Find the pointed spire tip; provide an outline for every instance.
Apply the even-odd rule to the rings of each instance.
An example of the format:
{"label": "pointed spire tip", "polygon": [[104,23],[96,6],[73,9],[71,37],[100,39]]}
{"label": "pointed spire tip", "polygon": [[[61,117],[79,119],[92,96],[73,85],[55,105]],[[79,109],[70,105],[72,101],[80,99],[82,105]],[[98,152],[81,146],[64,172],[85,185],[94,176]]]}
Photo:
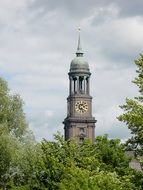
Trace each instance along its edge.
{"label": "pointed spire tip", "polygon": [[79,36],[78,37],[78,45],[76,55],[79,56],[83,56],[82,47],[81,46],[80,33],[81,29],[82,28],[78,27]]}

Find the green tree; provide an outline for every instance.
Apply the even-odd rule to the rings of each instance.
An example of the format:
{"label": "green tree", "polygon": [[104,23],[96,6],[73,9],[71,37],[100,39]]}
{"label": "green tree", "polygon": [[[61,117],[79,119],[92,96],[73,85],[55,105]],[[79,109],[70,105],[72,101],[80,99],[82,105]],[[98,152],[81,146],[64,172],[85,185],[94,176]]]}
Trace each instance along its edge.
{"label": "green tree", "polygon": [[6,187],[8,183],[11,179],[10,178],[10,171],[12,158],[16,148],[16,142],[14,138],[12,136],[5,133],[4,133],[0,135],[0,188],[4,189],[5,190]]}
{"label": "green tree", "polygon": [[124,153],[124,148],[119,142],[119,140],[108,140],[107,136],[101,137],[97,137],[96,144],[91,144],[87,139],[80,146],[73,141],[64,141],[63,138],[57,135],[56,138],[56,142],[49,142],[45,140],[41,143],[42,152],[42,156],[43,164],[37,176],[37,180],[39,181],[40,187],[50,189],[48,190],[69,189],[98,189],[116,189],[133,190],[134,185],[132,182],[132,169],[129,168],[129,159]]}
{"label": "green tree", "polygon": [[59,184],[59,189],[62,190],[103,190],[132,190],[133,185],[127,180],[122,180],[115,172],[113,173],[107,171],[105,172],[101,171],[97,171],[91,172],[91,171],[76,167],[77,166],[71,167],[66,169],[64,175],[64,177]]}
{"label": "green tree", "polygon": [[[9,184],[11,187],[12,180],[15,179],[14,177],[18,167],[17,162],[18,158],[21,156],[21,158],[19,162],[20,167],[20,163],[24,165],[23,163],[24,161],[21,155],[22,151],[26,145],[29,147],[34,141],[32,133],[28,130],[28,126],[26,120],[25,115],[23,111],[23,102],[19,95],[15,94],[16,95],[11,95],[6,82],[1,77],[0,79],[0,188],[1,188],[5,189]],[[27,148],[24,153],[22,154],[27,155],[28,148]],[[27,169],[27,177],[30,170]],[[23,174],[22,172],[21,179]],[[32,150],[31,153],[33,153]],[[30,158],[30,153],[29,156]],[[30,163],[29,166],[30,168]]]}
{"label": "green tree", "polygon": [[115,171],[120,175],[125,175],[126,172],[130,170],[129,165],[130,159],[125,153],[125,146],[122,144],[121,143],[119,139],[111,139],[109,140],[107,135],[103,135],[105,136],[100,136],[96,138],[95,149],[96,153],[95,154],[99,161],[100,161],[102,170],[114,172]]}
{"label": "green tree", "polygon": [[128,146],[129,147],[134,150],[136,150],[136,154],[138,154],[143,155],[143,55],[141,54],[139,58],[140,59],[135,60],[135,63],[137,67],[137,69],[136,71],[138,75],[137,76],[133,82],[134,83],[138,86],[140,95],[134,98],[135,99],[130,99],[126,98],[126,104],[122,105],[124,106],[119,106],[124,110],[124,114],[120,115],[118,118],[120,121],[125,122],[130,130],[131,130],[132,136],[127,142]]}
{"label": "green tree", "polygon": [[54,142],[50,142],[45,140],[38,144],[28,142],[23,144],[23,143],[18,144],[15,149],[11,149],[13,150],[12,157],[10,163],[10,167],[8,167],[8,172],[10,179],[8,183],[12,190],[59,190],[57,189],[63,190],[70,189],[68,190],[77,189],[86,190],[90,189],[101,190],[107,189],[126,190],[142,190],[142,173],[138,173],[130,168],[129,167],[129,160],[124,153],[124,146],[120,144],[119,140],[108,139],[107,136],[97,137],[96,144],[92,144],[87,140],[84,141],[82,145],[79,146],[76,142],[72,140],[68,141],[64,141],[63,137],[56,135]]}
{"label": "green tree", "polygon": [[39,186],[39,181],[37,180],[37,176],[41,170],[42,166],[42,162],[43,163],[41,158],[42,154],[42,151],[40,145],[32,142],[28,142],[19,144],[15,152],[15,157],[14,155],[12,160],[11,167],[11,177],[13,184],[13,189],[17,188],[21,186],[24,188],[26,188],[30,189],[35,188]]}
{"label": "green tree", "polygon": [[16,137],[20,139],[21,137],[27,133],[28,128],[24,112],[23,111],[23,102],[19,95],[15,94],[16,95],[11,95],[9,91],[7,83],[1,77],[0,80],[0,124],[6,125],[4,126],[7,127],[7,132],[14,135]]}

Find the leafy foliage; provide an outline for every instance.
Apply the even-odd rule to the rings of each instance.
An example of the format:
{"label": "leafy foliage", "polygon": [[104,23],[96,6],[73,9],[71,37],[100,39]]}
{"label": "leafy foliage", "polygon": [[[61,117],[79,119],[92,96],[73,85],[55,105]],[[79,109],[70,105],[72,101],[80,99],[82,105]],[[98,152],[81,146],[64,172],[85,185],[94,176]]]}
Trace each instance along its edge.
{"label": "leafy foliage", "polygon": [[5,187],[5,184],[8,182],[10,177],[9,172],[10,167],[11,163],[12,155],[15,145],[14,141],[10,136],[2,135],[0,137],[0,187]]}
{"label": "leafy foliage", "polygon": [[97,143],[93,145],[86,139],[81,146],[77,145],[74,141],[64,141],[60,136],[56,136],[57,142],[49,142],[45,140],[42,142],[41,147],[43,152],[42,155],[43,164],[41,169],[42,169],[37,177],[40,182],[40,187],[46,188],[50,190],[65,189],[70,189],[68,190],[77,189],[93,189],[98,190],[111,189],[119,189],[130,190],[137,189],[139,190],[138,186],[133,184],[132,181],[134,179],[133,176],[135,177],[135,173],[133,173],[133,170],[129,168],[129,163],[130,159],[124,154],[124,147],[121,145],[119,140],[108,140],[107,136],[97,138]]}
{"label": "leafy foliage", "polygon": [[24,114],[22,106],[23,106],[23,102],[20,97],[19,95],[15,94],[16,95],[11,95],[9,94],[9,90],[6,82],[1,78],[0,79],[0,124],[5,125],[5,128],[7,128],[7,132],[10,134],[14,135],[15,137],[20,138],[27,132],[27,123],[25,118],[25,114]]}
{"label": "leafy foliage", "polygon": [[139,96],[134,98],[133,100],[131,99],[126,98],[126,104],[122,106],[119,106],[126,112],[117,118],[120,119],[118,120],[125,122],[133,135],[128,141],[127,143],[130,148],[136,151],[136,154],[142,155],[143,157],[143,55],[141,54],[139,58],[140,59],[135,60],[135,63],[138,68],[136,72],[137,72],[138,75],[133,82],[138,86],[140,94]]}
{"label": "leafy foliage", "polygon": [[23,102],[20,97],[19,95],[10,95],[8,87],[6,82],[1,78],[0,79],[0,186],[4,189],[6,189],[6,187],[11,181],[14,174],[13,166],[14,160],[17,156],[18,154],[19,146],[22,145],[22,146],[27,142],[26,137],[29,136],[29,141],[31,138],[31,141],[33,137],[32,135],[28,129],[27,123],[25,117],[22,106],[23,106]]}
{"label": "leafy foliage", "polygon": [[128,183],[126,183],[126,181],[123,182],[114,171],[114,173],[100,171],[100,172],[97,171],[93,173],[88,170],[83,169],[75,167],[69,167],[65,172],[65,176],[63,180],[61,180],[59,187],[60,190],[81,190],[115,190],[113,189],[120,190],[128,190],[132,188],[132,185]]}

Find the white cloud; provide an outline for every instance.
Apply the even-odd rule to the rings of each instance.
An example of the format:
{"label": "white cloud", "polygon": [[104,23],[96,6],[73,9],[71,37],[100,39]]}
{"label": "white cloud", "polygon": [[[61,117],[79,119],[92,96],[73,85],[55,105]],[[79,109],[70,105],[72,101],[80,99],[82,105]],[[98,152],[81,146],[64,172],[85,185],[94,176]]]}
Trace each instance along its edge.
{"label": "white cloud", "polygon": [[27,7],[27,3],[31,1],[27,0],[13,0],[15,1],[11,0],[0,0],[0,21],[5,21],[3,22],[8,21],[15,20],[17,15],[17,13],[18,13],[22,10]]}
{"label": "white cloud", "polygon": [[112,20],[111,21],[98,26],[95,30],[98,37],[97,39],[97,43],[99,44],[102,42],[102,51],[106,56],[110,56],[112,60],[113,55],[117,60],[118,60],[129,56],[133,58],[133,56],[137,56],[143,49],[142,47],[143,35],[143,21],[142,17],[132,17],[130,18],[120,18]]}

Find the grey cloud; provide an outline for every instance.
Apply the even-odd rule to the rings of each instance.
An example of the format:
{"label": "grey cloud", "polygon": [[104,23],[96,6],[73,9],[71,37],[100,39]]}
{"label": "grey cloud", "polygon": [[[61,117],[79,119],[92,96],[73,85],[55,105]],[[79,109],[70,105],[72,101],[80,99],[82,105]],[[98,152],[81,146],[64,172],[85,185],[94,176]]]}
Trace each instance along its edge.
{"label": "grey cloud", "polygon": [[101,135],[108,134],[108,137],[111,138],[115,138],[122,139],[122,141],[123,141],[127,140],[130,135],[131,135],[130,131],[127,127],[126,125],[122,124],[117,121],[115,122],[111,124],[110,123],[110,128],[106,128],[107,126],[107,125],[106,123],[106,127],[103,127],[103,124],[102,126],[98,125],[98,124],[97,122],[96,132],[96,136]]}
{"label": "grey cloud", "polygon": [[119,14],[121,15],[119,16],[125,17],[136,16],[140,16],[142,15],[143,17],[143,1],[141,0],[135,0],[125,1],[117,0],[114,2],[116,2],[120,10]]}
{"label": "grey cloud", "polygon": [[45,0],[41,1],[39,0],[35,0],[33,4],[31,6],[32,9],[36,9],[43,8],[43,11],[46,15],[47,11],[54,10],[59,10],[64,12],[68,15],[72,16],[74,18],[80,18],[85,16],[92,12],[92,11],[94,7],[98,7],[102,5],[107,5],[110,0],[102,1],[91,0],[85,1],[84,2],[80,0],[75,0],[71,1],[63,0],[58,1],[56,0]]}
{"label": "grey cloud", "polygon": [[94,42],[93,46],[94,45],[100,48],[100,53],[104,56],[111,61],[111,64],[116,64],[116,66],[118,61],[119,65],[125,67],[131,65],[129,66],[133,65],[131,64],[138,55],[142,52],[143,48],[142,49],[143,31],[143,23],[141,19],[135,18],[129,18],[125,19],[121,18],[123,19],[116,19],[107,23],[103,24],[100,26],[94,28],[92,34],[91,41],[93,38],[92,44]]}
{"label": "grey cloud", "polygon": [[[53,140],[53,135],[57,133],[57,131],[61,131],[59,132],[63,133],[63,128],[62,123],[64,116],[64,114],[61,114],[61,111],[58,112],[58,109],[56,112],[53,116],[54,117],[47,117],[44,112],[43,110],[40,112],[37,111],[35,114],[33,111],[32,116],[29,111],[29,114],[28,121],[30,125],[30,127],[34,134],[37,138],[38,142],[39,141],[43,138],[45,138],[49,140]],[[60,112],[60,114],[58,113]]]}
{"label": "grey cloud", "polygon": [[[85,17],[92,13],[94,9],[99,9],[107,7],[112,6],[116,7],[119,11],[119,16],[123,17],[136,16],[143,15],[143,10],[142,12],[143,4],[142,0],[135,0],[137,1],[132,0],[128,1],[114,0],[90,0],[86,1],[78,0],[74,0],[70,1],[64,0],[56,1],[58,0],[44,0],[42,1],[38,0],[34,0],[30,7],[32,9],[41,9],[40,14],[47,14],[48,11],[54,10],[58,11],[59,10],[70,16],[70,20],[72,18],[77,18],[77,19]],[[101,19],[99,16],[99,20]],[[103,15],[100,16],[103,17]],[[104,11],[103,14],[105,13]]]}

